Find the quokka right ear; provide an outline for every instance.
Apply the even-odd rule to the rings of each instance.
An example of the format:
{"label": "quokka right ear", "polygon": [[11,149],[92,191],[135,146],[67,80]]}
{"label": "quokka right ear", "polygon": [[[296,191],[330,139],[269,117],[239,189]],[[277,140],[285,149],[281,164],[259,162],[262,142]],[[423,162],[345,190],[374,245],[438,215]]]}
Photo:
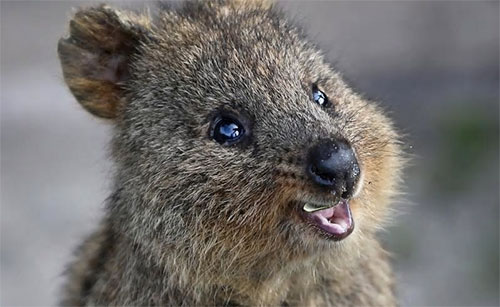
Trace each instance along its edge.
{"label": "quokka right ear", "polygon": [[65,81],[73,94],[80,104],[91,113],[97,116],[105,118],[116,118],[123,103],[123,85],[129,77],[129,69],[130,59],[138,46],[142,37],[146,36],[150,28],[150,21],[149,17],[133,13],[116,10],[104,5],[98,7],[79,9],[69,23],[69,37],[60,39],[58,45],[58,53]]}

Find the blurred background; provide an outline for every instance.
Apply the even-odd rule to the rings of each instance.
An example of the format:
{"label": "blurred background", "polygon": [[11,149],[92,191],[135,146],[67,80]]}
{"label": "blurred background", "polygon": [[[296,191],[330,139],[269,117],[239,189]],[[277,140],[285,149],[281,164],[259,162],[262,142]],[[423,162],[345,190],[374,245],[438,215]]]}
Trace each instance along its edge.
{"label": "blurred background", "polygon": [[[412,157],[412,164],[405,172],[405,198],[398,205],[400,213],[393,226],[381,235],[393,255],[402,305],[449,306],[499,306],[499,1],[349,1],[305,2],[280,2],[281,6],[307,28],[313,41],[317,42],[354,88],[384,105],[405,136],[405,149]],[[107,144],[110,138],[110,125],[86,113],[76,102],[63,82],[56,54],[56,42],[65,32],[72,8],[90,3],[73,1],[5,1],[1,0],[1,212],[1,279],[0,306],[54,305],[57,301],[62,271],[76,245],[95,227],[101,215],[104,201],[109,193],[111,164],[107,156]],[[143,2],[114,2],[118,6],[143,8]]]}

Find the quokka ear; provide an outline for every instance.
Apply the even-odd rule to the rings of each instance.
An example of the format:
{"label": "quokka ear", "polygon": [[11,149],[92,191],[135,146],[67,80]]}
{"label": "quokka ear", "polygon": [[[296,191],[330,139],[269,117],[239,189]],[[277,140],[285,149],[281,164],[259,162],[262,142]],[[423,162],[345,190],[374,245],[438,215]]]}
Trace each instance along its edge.
{"label": "quokka ear", "polygon": [[150,29],[150,21],[149,17],[133,13],[116,10],[104,5],[98,7],[79,9],[69,23],[69,36],[58,41],[58,53],[62,68],[64,78],[71,91],[81,105],[91,113],[97,116],[105,118],[115,118],[123,105],[123,85],[129,77],[129,66],[131,57],[138,47],[141,37],[145,37]]}

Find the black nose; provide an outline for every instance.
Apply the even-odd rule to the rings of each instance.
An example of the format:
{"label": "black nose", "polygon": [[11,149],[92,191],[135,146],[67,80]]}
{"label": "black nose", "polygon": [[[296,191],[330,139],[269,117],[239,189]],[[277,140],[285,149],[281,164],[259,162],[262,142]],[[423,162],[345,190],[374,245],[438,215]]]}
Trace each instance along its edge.
{"label": "black nose", "polygon": [[307,172],[314,183],[339,195],[343,198],[349,198],[353,194],[355,186],[359,178],[360,173],[360,169],[356,158],[354,152],[349,144],[345,141],[324,140],[311,148],[309,152]]}

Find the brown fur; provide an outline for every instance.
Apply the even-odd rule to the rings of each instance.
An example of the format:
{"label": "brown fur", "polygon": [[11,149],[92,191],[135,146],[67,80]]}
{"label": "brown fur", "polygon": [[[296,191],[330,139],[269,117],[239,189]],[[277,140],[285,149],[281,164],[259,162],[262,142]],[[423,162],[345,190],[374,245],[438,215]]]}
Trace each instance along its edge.
{"label": "brown fur", "polygon": [[[281,305],[395,306],[393,279],[386,253],[375,238],[375,232],[385,224],[391,199],[396,193],[402,162],[397,134],[379,107],[353,92],[297,27],[287,22],[281,13],[268,2],[240,1],[187,2],[178,10],[162,8],[155,17],[119,11],[106,6],[79,10],[72,19],[69,37],[60,41],[58,50],[66,82],[78,101],[91,113],[114,120],[113,156],[116,162],[115,188],[101,226],[78,250],[76,261],[70,266],[62,304],[69,305]],[[298,198],[314,195],[326,199],[330,196],[317,189],[304,172],[307,150],[320,139],[344,137],[355,150],[362,173],[362,189],[350,202],[356,226],[352,235],[337,243],[321,236],[299,218],[295,204]],[[223,146],[211,139],[208,132],[214,115],[221,111],[237,114],[250,128],[248,141],[234,146]],[[316,82],[330,99],[333,105],[325,109],[311,102],[310,86]]]}

